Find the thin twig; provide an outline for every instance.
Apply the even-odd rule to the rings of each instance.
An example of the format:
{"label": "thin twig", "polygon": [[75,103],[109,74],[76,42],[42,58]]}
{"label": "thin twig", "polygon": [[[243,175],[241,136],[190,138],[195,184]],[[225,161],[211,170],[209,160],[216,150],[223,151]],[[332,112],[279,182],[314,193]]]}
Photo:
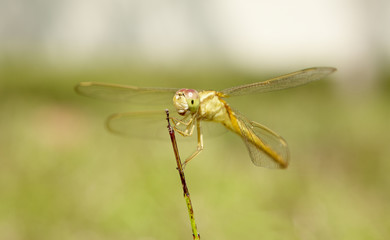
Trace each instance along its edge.
{"label": "thin twig", "polygon": [[200,239],[200,234],[198,233],[196,223],[194,217],[194,213],[191,202],[190,195],[185,179],[185,176],[183,171],[182,164],[180,158],[174,131],[171,125],[170,126],[169,112],[167,109],[166,112],[168,125],[168,129],[172,144],[176,160],[177,165],[177,169],[179,173],[183,189],[184,196],[187,206],[191,224],[193,236],[193,239],[198,240]]}

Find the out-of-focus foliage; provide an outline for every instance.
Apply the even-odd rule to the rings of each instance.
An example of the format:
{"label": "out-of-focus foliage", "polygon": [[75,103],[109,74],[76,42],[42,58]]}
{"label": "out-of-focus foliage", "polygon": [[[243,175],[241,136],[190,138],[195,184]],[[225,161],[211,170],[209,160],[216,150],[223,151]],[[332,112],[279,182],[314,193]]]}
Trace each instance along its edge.
{"label": "out-of-focus foliage", "polygon": [[[137,109],[127,103],[111,103],[82,97],[74,94],[73,87],[79,81],[100,81],[141,86],[191,87],[203,89],[221,89],[286,73],[282,68],[280,72],[261,75],[246,75],[228,68],[219,67],[215,70],[169,71],[134,62],[110,61],[75,68],[52,66],[48,62],[32,58],[28,60],[2,59],[0,77],[0,240],[36,239],[191,239],[191,232],[185,204],[168,135],[166,141],[150,141],[146,139],[127,139],[112,135],[105,130],[103,124],[105,118],[109,113]],[[270,170],[253,166],[241,139],[231,133],[205,140],[205,150],[187,166],[186,172],[199,231],[203,239],[382,239],[390,235],[390,212],[388,206],[390,199],[390,132],[389,83],[384,77],[382,88],[358,95],[345,94],[335,88],[336,82],[329,79],[298,88],[272,93],[228,100],[233,106],[251,119],[264,124],[283,136],[291,146],[292,164],[287,170]],[[195,148],[196,142],[178,142],[183,159]]]}

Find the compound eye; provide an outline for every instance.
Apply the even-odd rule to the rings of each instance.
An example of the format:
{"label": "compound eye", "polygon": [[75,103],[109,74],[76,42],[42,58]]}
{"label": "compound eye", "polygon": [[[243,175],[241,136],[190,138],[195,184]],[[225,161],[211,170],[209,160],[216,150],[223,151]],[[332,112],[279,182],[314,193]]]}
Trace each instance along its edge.
{"label": "compound eye", "polygon": [[176,92],[176,93],[174,97],[173,102],[176,108],[177,112],[181,115],[185,115],[188,111],[192,113],[196,113],[198,111],[199,105],[199,95],[197,91],[192,89],[181,89]]}
{"label": "compound eye", "polygon": [[187,101],[189,111],[192,113],[194,113],[198,111],[199,105],[199,95],[197,91],[193,89],[183,89],[183,92],[185,97]]}

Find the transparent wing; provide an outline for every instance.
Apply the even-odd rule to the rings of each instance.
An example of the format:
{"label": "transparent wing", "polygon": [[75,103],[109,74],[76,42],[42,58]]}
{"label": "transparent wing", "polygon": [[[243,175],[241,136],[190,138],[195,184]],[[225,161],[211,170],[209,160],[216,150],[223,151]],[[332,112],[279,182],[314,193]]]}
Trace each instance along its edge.
{"label": "transparent wing", "polygon": [[258,123],[249,120],[243,116],[235,112],[240,128],[242,138],[249,152],[252,162],[257,166],[265,167],[270,168],[287,168],[290,158],[288,146],[285,140],[280,136],[271,130],[264,126]]}
{"label": "transparent wing", "polygon": [[95,82],[82,82],[75,86],[75,91],[81,95],[96,98],[107,100],[120,101],[124,101],[141,104],[147,105],[151,104],[156,105],[166,105],[172,103],[172,99],[175,93],[179,89],[175,88],[159,88],[139,87],[123,85],[115,84],[111,84]]}
{"label": "transparent wing", "polygon": [[319,80],[325,77],[336,70],[335,68],[327,67],[318,67],[316,68],[311,68],[302,70],[270,79],[265,81],[248,84],[225,89],[220,92],[227,96],[238,96],[256,93],[261,93],[278,90],[294,87],[308,83],[314,81]]}
{"label": "transparent wing", "polygon": [[[157,111],[129,112],[123,113],[117,113],[112,115],[107,118],[106,122],[106,126],[109,131],[115,134],[130,137],[134,137],[142,139],[168,139],[167,126],[166,115],[165,110],[159,110]],[[171,116],[171,110],[170,113]]]}
{"label": "transparent wing", "polygon": [[[106,126],[109,131],[115,134],[127,137],[133,137],[141,139],[147,139],[166,140],[168,135],[167,130],[167,123],[165,110],[159,110],[155,111],[149,111],[133,112],[117,113],[108,117],[106,121]],[[221,135],[227,131],[227,129],[213,122],[202,122],[202,130],[205,137],[215,137]],[[177,111],[171,109],[169,112],[170,116],[179,119],[184,118],[175,112]],[[195,139],[197,135],[195,128],[193,135]],[[185,127],[181,125],[179,128],[184,131]],[[184,137],[182,138],[192,140],[192,137]],[[173,124],[172,120],[170,124]],[[179,133],[177,136],[181,136]]]}

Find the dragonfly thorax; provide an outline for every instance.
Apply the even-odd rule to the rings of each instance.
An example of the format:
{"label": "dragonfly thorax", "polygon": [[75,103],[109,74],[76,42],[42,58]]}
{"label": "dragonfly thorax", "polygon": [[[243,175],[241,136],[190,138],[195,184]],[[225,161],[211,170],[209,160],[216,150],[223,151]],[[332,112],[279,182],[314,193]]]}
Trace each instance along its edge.
{"label": "dragonfly thorax", "polygon": [[184,115],[188,112],[192,113],[193,114],[197,112],[199,108],[199,95],[197,91],[192,89],[179,89],[175,94],[173,98],[173,103],[177,111],[180,115]]}

